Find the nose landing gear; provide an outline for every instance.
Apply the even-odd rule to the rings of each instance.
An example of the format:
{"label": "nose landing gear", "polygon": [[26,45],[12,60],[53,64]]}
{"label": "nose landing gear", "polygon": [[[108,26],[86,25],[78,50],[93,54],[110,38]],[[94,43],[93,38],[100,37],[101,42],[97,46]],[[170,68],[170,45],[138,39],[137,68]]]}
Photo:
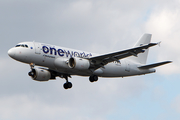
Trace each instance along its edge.
{"label": "nose landing gear", "polygon": [[34,77],[35,76],[35,72],[34,68],[35,64],[34,63],[30,63],[30,66],[31,70],[28,74],[29,76]]}

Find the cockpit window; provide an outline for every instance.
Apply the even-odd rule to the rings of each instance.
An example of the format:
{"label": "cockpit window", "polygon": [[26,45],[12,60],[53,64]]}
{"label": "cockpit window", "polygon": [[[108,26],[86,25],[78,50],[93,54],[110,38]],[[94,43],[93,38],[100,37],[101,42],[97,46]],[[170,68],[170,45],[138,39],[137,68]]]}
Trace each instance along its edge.
{"label": "cockpit window", "polygon": [[14,47],[24,47],[28,48],[28,45],[24,44],[19,44]]}
{"label": "cockpit window", "polygon": [[20,45],[16,45],[15,47],[20,47]]}

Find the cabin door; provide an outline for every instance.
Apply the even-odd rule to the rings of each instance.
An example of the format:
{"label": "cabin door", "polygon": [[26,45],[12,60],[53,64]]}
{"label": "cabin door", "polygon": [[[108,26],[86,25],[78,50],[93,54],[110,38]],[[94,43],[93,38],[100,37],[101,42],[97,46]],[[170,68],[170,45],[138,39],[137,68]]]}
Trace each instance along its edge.
{"label": "cabin door", "polygon": [[41,54],[41,48],[39,43],[34,42],[35,52],[35,54]]}

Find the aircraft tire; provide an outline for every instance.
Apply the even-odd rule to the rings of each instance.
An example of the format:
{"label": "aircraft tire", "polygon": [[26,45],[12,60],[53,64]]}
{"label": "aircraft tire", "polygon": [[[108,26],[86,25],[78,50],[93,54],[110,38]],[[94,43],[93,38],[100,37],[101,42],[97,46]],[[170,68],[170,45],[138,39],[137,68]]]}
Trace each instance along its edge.
{"label": "aircraft tire", "polygon": [[91,82],[94,82],[98,80],[98,76],[96,75],[91,75],[89,78],[90,83]]}
{"label": "aircraft tire", "polygon": [[72,83],[70,82],[66,83],[68,84],[68,88],[72,88]]}
{"label": "aircraft tire", "polygon": [[33,77],[34,75],[34,74],[31,70],[28,74],[28,75]]}
{"label": "aircraft tire", "polygon": [[66,89],[72,88],[72,83],[70,82],[66,82],[66,84],[65,82],[63,86],[65,90]]}
{"label": "aircraft tire", "polygon": [[68,89],[68,87],[67,83],[64,83],[63,87],[65,88],[63,89]]}
{"label": "aircraft tire", "polygon": [[98,76],[97,75],[93,75],[93,77],[94,81],[98,81]]}
{"label": "aircraft tire", "polygon": [[90,83],[91,82],[95,82],[94,81],[92,77],[91,75],[89,78]]}

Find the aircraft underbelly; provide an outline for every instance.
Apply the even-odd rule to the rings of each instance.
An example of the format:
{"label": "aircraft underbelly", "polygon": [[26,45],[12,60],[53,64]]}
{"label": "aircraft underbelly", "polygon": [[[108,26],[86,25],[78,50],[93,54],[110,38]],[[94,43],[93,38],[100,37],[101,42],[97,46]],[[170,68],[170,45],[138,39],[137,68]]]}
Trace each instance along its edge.
{"label": "aircraft underbelly", "polygon": [[133,66],[129,63],[131,62],[125,62],[127,61],[123,60],[122,59],[121,64],[118,65],[118,64],[111,63],[105,66],[103,70],[102,68],[103,72],[102,77],[120,77],[131,76],[140,74],[140,73],[137,68],[136,66]]}
{"label": "aircraft underbelly", "polygon": [[103,71],[102,77],[120,77],[125,74],[125,69],[124,64],[119,65],[113,64],[115,63],[111,63],[109,64],[103,67],[105,68],[102,69]]}
{"label": "aircraft underbelly", "polygon": [[89,70],[83,70],[83,71],[71,69],[59,69],[55,70],[58,71],[58,72],[67,74],[74,75],[87,76],[89,76],[93,73]]}

